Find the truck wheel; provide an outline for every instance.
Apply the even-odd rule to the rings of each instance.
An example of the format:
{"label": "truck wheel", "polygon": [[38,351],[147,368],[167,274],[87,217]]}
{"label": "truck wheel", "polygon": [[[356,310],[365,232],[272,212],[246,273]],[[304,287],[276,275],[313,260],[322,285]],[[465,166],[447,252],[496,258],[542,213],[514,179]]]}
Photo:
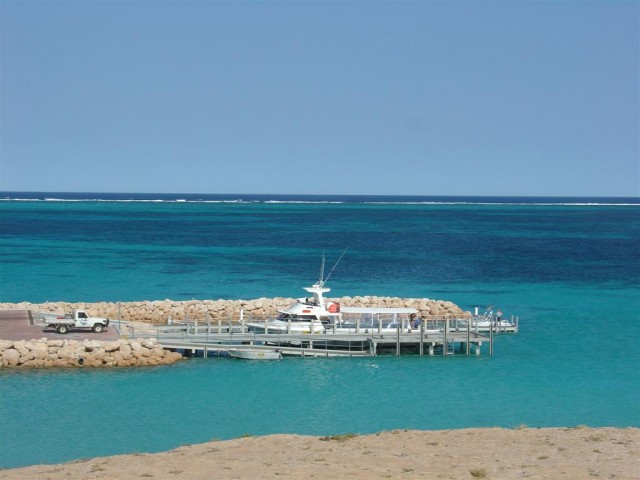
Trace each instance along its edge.
{"label": "truck wheel", "polygon": [[105,327],[101,324],[96,324],[92,327],[92,331],[95,333],[99,333],[103,332],[104,328]]}
{"label": "truck wheel", "polygon": [[62,334],[67,334],[69,330],[67,325],[59,325],[57,328],[57,333]]}

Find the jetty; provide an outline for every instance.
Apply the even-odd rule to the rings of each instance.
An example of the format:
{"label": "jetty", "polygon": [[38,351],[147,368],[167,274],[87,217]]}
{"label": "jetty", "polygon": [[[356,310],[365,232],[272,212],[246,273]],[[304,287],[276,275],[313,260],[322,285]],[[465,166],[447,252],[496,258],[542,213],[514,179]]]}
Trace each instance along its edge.
{"label": "jetty", "polygon": [[434,316],[422,320],[418,326],[412,327],[406,322],[399,321],[386,325],[382,322],[362,324],[358,321],[347,328],[340,328],[335,323],[320,330],[299,331],[290,320],[284,328],[273,329],[270,318],[260,319],[251,316],[245,317],[241,311],[239,316],[213,320],[186,319],[175,322],[170,317],[164,325],[125,321],[121,319],[112,319],[107,332],[76,331],[63,335],[47,328],[40,318],[41,313],[29,310],[17,311],[0,311],[0,338],[4,340],[25,340],[37,338],[52,340],[84,340],[113,341],[118,339],[135,340],[141,342],[155,340],[159,348],[178,352],[185,356],[197,356],[205,358],[213,356],[229,356],[229,351],[248,350],[279,353],[284,356],[301,357],[356,357],[386,355],[446,356],[450,355],[477,356],[484,354],[493,355],[495,335],[506,333],[518,333],[518,317],[513,318],[509,321],[493,321],[487,329],[486,323],[466,317],[456,318]]}
{"label": "jetty", "polygon": [[[170,317],[165,324],[153,324],[112,319],[106,332],[74,331],[64,335],[47,328],[40,318],[41,313],[29,310],[0,311],[0,340],[25,341],[31,339],[80,341],[85,340],[111,342],[116,340],[157,341],[157,348],[180,352],[183,356],[197,356],[205,358],[216,356],[229,356],[229,351],[250,350],[280,353],[284,356],[297,357],[356,357],[385,355],[444,356],[478,356],[482,354],[492,356],[494,352],[494,340],[497,335],[507,333],[518,333],[518,317],[512,317],[510,321],[494,321],[488,327],[485,323],[468,318],[440,317],[434,316],[422,320],[419,326],[413,328],[406,322],[398,322],[391,328],[381,322],[377,324],[361,324],[357,321],[348,328],[340,328],[335,324],[326,326],[322,331],[302,332],[292,327],[292,321],[284,328],[272,329],[269,318],[261,320],[251,316],[236,315],[225,319],[185,320],[173,321]],[[263,327],[261,331],[254,328],[262,323]]]}
{"label": "jetty", "polygon": [[357,325],[350,329],[340,329],[330,326],[323,332],[301,333],[292,329],[270,332],[267,319],[263,332],[250,331],[246,321],[182,322],[165,325],[149,325],[138,331],[134,326],[129,326],[128,333],[132,338],[156,338],[163,348],[181,351],[185,356],[226,356],[230,350],[248,349],[280,352],[285,356],[312,357],[331,357],[340,356],[353,357],[385,355],[412,355],[427,356],[448,355],[477,356],[483,353],[491,356],[494,352],[494,337],[499,333],[517,333],[517,327],[502,327],[498,324],[486,331],[481,331],[466,319],[442,318],[422,322],[418,329],[404,328],[399,325],[393,329],[383,329],[382,325],[366,328]]}

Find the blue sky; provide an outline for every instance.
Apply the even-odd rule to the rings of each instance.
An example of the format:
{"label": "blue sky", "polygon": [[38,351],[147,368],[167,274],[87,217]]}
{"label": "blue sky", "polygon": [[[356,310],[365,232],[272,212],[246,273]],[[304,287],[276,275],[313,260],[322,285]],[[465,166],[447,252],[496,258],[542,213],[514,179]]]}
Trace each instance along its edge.
{"label": "blue sky", "polygon": [[639,109],[639,9],[637,1],[541,1],[517,2],[467,1],[186,1],[34,1],[0,0],[1,60],[0,190],[125,192],[470,195],[545,195],[640,196]]}

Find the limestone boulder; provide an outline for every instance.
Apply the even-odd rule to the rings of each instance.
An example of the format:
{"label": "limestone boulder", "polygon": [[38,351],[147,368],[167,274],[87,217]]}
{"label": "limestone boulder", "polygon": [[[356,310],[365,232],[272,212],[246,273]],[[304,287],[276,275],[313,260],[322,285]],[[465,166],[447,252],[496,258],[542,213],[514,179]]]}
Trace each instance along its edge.
{"label": "limestone boulder", "polygon": [[124,359],[128,360],[131,358],[132,354],[132,350],[129,344],[122,344],[118,352],[120,356]]}
{"label": "limestone boulder", "polygon": [[120,349],[121,345],[119,341],[115,341],[111,342],[108,342],[104,344],[104,350],[107,352],[112,352],[116,351]]}
{"label": "limestone boulder", "polygon": [[21,355],[19,360],[19,364],[23,365],[30,361],[34,359],[35,357],[32,351],[29,351],[27,354],[23,355]]}
{"label": "limestone boulder", "polygon": [[76,352],[74,347],[72,346],[63,346],[58,352],[58,358],[67,360],[76,358]]}
{"label": "limestone boulder", "polygon": [[33,350],[32,351],[32,352],[34,359],[41,360],[45,360],[48,356],[48,350],[45,346],[45,348],[37,348]]}
{"label": "limestone boulder", "polygon": [[83,344],[85,352],[91,352],[97,349],[102,347],[102,342],[100,342],[96,340],[88,340],[84,342],[83,343]]}
{"label": "limestone boulder", "polygon": [[3,365],[10,366],[10,367],[18,365],[20,360],[20,353],[18,350],[11,348],[12,349],[7,349],[2,352],[2,361]]}

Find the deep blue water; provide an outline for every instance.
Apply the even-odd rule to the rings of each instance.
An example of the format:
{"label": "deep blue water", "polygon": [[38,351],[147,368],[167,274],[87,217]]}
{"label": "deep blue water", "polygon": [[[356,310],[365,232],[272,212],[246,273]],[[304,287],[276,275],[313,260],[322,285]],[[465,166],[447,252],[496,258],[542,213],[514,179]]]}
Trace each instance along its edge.
{"label": "deep blue water", "polygon": [[[125,452],[165,450],[182,444],[254,434],[285,432],[313,434],[366,433],[395,428],[441,429],[480,426],[564,426],[579,425],[640,426],[640,207],[638,199],[459,197],[324,197],[232,195],[24,194],[2,192],[0,202],[0,302],[247,298],[302,295],[302,288],[317,278],[323,251],[330,264],[349,248],[328,282],[334,295],[424,296],[454,301],[466,309],[491,304],[521,318],[521,334],[497,338],[495,357],[451,358],[290,359],[267,364],[218,359],[198,359],[159,369],[0,372],[0,466],[6,467]],[[100,416],[71,408],[63,416],[55,412],[57,404],[93,406]],[[67,449],[52,451],[43,447],[58,440],[61,431],[68,432]]]}

